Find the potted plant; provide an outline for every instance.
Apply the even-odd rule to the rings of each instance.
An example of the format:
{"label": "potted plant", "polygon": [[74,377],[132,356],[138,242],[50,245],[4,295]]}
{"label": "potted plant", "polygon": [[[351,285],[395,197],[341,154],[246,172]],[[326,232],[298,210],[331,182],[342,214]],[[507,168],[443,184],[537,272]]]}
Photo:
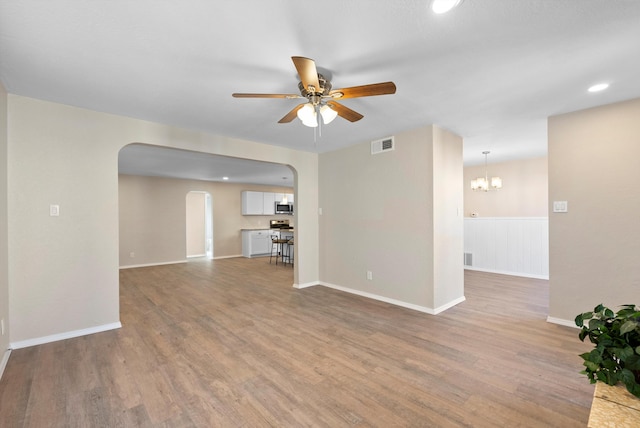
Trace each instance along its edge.
{"label": "potted plant", "polygon": [[584,361],[585,370],[580,373],[587,375],[591,383],[599,381],[612,385],[622,382],[630,393],[640,398],[640,310],[634,305],[623,305],[619,311],[615,313],[610,309],[600,304],[591,312],[582,313],[575,318],[576,325],[581,328],[579,335],[581,342],[587,337],[596,346],[593,350],[579,355]]}

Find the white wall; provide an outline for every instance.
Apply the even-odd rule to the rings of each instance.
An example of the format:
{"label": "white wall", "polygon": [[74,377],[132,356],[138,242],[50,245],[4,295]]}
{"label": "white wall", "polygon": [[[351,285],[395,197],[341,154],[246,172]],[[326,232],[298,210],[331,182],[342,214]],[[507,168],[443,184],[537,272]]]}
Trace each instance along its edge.
{"label": "white wall", "polygon": [[[295,281],[299,283],[313,283],[318,281],[317,155],[273,146],[184,130],[165,125],[91,111],[9,94],[8,99],[8,258],[9,308],[11,327],[10,341],[15,348],[76,334],[116,327],[119,321],[118,282],[118,151],[127,144],[137,142],[292,165],[295,170],[297,193],[307,196],[296,201],[298,229],[296,248],[299,254],[296,265]],[[60,204],[60,217],[49,217],[49,204]]]}
{"label": "white wall", "polygon": [[[366,142],[320,156],[320,205],[324,214],[320,217],[321,279],[323,284],[348,291],[433,313],[442,307],[463,298],[462,237],[462,142],[460,138],[435,127],[428,127],[395,134],[395,150],[375,155],[370,155],[370,143]],[[366,271],[372,271],[372,280],[367,280]]]}
{"label": "white wall", "polygon": [[515,218],[504,217],[464,218],[464,252],[472,255],[472,265],[465,265],[465,269],[544,279],[549,279],[549,251],[548,218],[544,217],[530,218],[519,217]]}
{"label": "white wall", "polygon": [[[615,308],[624,304],[640,304],[640,264],[638,260],[640,245],[640,228],[638,218],[640,210],[640,197],[638,192],[640,147],[640,98],[628,101],[556,116],[549,118],[549,156],[550,300],[549,316],[553,320],[563,320],[570,324],[577,314],[590,310],[600,302]],[[568,213],[551,213],[552,201],[568,201]]]}

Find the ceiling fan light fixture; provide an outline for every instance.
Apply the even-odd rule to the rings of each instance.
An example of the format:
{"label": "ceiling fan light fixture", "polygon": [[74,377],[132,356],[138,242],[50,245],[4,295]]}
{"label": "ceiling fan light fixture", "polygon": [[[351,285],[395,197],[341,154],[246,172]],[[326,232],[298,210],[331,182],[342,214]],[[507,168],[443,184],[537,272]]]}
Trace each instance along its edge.
{"label": "ceiling fan light fixture", "polygon": [[304,125],[310,127],[316,127],[318,126],[316,113],[315,108],[311,103],[306,103],[297,111],[297,115]]}
{"label": "ceiling fan light fixture", "polygon": [[324,104],[320,109],[320,113],[322,117],[323,121],[324,124],[328,124],[332,121],[337,117],[338,113],[334,110],[328,105]]}
{"label": "ceiling fan light fixture", "polygon": [[459,5],[463,0],[433,0],[431,4],[431,8],[434,13],[439,14],[443,14],[451,10]]}
{"label": "ceiling fan light fixture", "polygon": [[303,125],[308,126],[306,127],[311,127],[313,128],[318,127],[318,122],[316,117],[314,115],[310,120],[302,121]]}

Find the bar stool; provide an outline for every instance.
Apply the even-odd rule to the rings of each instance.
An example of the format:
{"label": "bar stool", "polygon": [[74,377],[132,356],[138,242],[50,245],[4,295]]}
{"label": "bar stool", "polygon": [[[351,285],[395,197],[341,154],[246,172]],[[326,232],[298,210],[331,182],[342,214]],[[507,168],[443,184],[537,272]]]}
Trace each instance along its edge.
{"label": "bar stool", "polygon": [[286,239],[282,239],[276,235],[271,235],[272,244],[270,256],[270,264],[274,255],[274,249],[275,251],[275,256],[276,266],[278,263],[278,256],[280,256],[283,263],[284,263],[284,248],[283,244],[285,244],[289,241]]}
{"label": "bar stool", "polygon": [[292,269],[294,266],[294,239],[292,238],[287,241],[287,261],[292,264]]}

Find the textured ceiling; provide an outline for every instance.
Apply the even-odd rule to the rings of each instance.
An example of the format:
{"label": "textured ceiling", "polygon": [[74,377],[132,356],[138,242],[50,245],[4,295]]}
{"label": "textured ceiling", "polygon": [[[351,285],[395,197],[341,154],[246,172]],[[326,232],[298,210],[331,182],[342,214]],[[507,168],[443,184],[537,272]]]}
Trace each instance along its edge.
{"label": "textured ceiling", "polygon": [[[430,124],[436,124],[463,136],[465,165],[482,163],[482,150],[491,150],[490,161],[546,155],[546,117],[640,96],[640,0],[465,0],[459,7],[446,15],[433,15],[426,0],[379,1],[365,0],[286,1],[138,0],[91,1],[79,0],[4,0],[0,2],[0,79],[11,93],[233,137],[314,152],[324,152]],[[300,100],[231,98],[233,92],[296,93],[298,79],[290,57],[295,55],[311,57],[336,88],[393,80],[397,86],[397,94],[342,101],[365,117],[353,124],[341,118],[322,128],[321,137],[295,119],[290,125],[276,122]],[[607,91],[593,94],[586,91],[591,84],[606,81],[611,85]]]}

